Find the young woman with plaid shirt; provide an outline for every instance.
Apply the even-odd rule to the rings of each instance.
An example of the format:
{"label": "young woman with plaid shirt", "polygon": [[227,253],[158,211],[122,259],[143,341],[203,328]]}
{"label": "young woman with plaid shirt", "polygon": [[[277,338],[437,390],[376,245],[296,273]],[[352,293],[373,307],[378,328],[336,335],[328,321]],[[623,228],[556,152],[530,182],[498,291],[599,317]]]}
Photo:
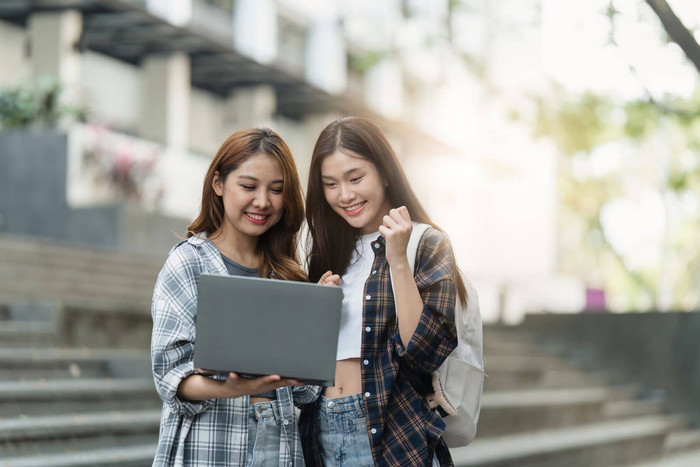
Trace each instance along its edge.
{"label": "young woman with plaid shirt", "polygon": [[[205,177],[199,217],[188,227],[188,238],[174,247],[158,277],[152,301],[153,329],[151,347],[153,375],[163,406],[158,447],[153,466],[239,466],[266,465],[287,466],[304,464],[293,402],[308,403],[317,398],[321,388],[311,386],[297,386],[300,382],[275,375],[244,379],[235,373],[215,374],[195,369],[193,363],[197,301],[197,283],[201,273],[247,275],[304,281],[308,279],[297,260],[297,233],[303,220],[303,199],[295,164],[288,146],[277,134],[268,129],[250,129],[236,132],[222,144]],[[319,282],[336,284],[340,277],[324,274]]]}
{"label": "young woman with plaid shirt", "polygon": [[[311,249],[308,259],[310,280],[318,279],[327,269],[340,274],[344,297],[337,360],[335,386],[326,388],[315,404],[301,408],[300,428],[306,462],[310,465],[354,465],[405,466],[453,465],[442,435],[445,425],[439,414],[430,408],[425,395],[432,392],[430,377],[458,343],[453,317],[455,302],[467,298],[448,238],[430,219],[416,198],[392,148],[383,132],[369,120],[348,116],[329,124],[318,138],[312,156],[307,194],[307,217],[311,238]],[[415,273],[409,269],[406,250],[412,228],[412,220],[432,225],[421,238],[416,257]],[[389,268],[393,277],[393,293]]]}

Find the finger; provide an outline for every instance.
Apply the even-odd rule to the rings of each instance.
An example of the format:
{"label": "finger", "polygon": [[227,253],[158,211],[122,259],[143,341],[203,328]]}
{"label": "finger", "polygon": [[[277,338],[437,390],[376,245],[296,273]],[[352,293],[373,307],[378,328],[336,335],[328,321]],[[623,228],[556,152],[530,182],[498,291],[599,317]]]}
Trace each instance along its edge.
{"label": "finger", "polygon": [[233,372],[229,372],[227,378],[227,379],[232,381],[236,381],[240,379],[240,377],[237,373]]}
{"label": "finger", "polygon": [[327,281],[337,286],[340,286],[341,279],[339,274],[334,274],[327,279]]}
{"label": "finger", "polygon": [[389,229],[383,225],[380,225],[378,229],[380,234],[386,239],[389,233],[390,233],[390,229]]}
{"label": "finger", "polygon": [[389,215],[394,221],[398,223],[403,223],[404,219],[397,209],[395,208],[394,208],[389,211]]}
{"label": "finger", "polygon": [[395,220],[389,215],[385,215],[383,218],[383,225],[392,230],[398,228],[399,226],[396,220]]}
{"label": "finger", "polygon": [[325,280],[331,275],[332,275],[332,271],[328,270],[322,275],[319,281],[320,282],[324,281]]}
{"label": "finger", "polygon": [[404,219],[410,223],[411,221],[411,217],[409,212],[406,206],[402,206],[398,208],[397,207],[397,211],[402,217]]}

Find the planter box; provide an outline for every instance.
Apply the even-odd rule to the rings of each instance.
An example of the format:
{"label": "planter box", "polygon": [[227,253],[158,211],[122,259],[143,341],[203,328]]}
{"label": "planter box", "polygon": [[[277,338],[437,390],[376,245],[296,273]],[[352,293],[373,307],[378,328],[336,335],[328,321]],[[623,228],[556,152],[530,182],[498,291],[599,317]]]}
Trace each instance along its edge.
{"label": "planter box", "polygon": [[177,240],[175,232],[182,234],[186,225],[184,220],[166,217],[155,213],[143,211],[137,206],[126,203],[116,203],[108,206],[73,208],[67,203],[68,138],[66,134],[52,129],[32,129],[0,132],[0,232],[14,235],[38,237],[69,244],[97,246],[119,251],[153,255],[162,257]]}

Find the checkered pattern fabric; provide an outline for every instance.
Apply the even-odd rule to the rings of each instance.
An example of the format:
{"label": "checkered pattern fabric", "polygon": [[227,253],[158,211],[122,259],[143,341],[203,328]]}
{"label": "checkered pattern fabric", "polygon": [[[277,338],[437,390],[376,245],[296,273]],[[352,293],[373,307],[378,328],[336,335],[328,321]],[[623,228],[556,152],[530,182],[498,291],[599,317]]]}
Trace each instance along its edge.
{"label": "checkered pattern fabric", "polygon": [[[417,375],[430,375],[440,366],[457,344],[457,334],[453,320],[446,318],[454,313],[456,290],[452,275],[455,266],[452,259],[450,242],[443,233],[434,229],[428,229],[421,239],[418,249],[415,277],[424,305],[418,326],[409,344],[405,347],[400,339],[388,266],[385,256],[385,244],[382,236],[371,244],[375,255],[371,273],[366,282],[364,291],[361,358],[362,362],[362,389],[373,458],[377,466],[430,466],[435,452],[442,465],[452,465],[450,454],[441,435],[446,426],[440,416],[429,408],[425,399],[408,380],[406,369]],[[308,465],[322,465],[320,451],[313,413],[316,405],[302,408],[300,427],[306,460]]]}
{"label": "checkered pattern fabric", "polygon": [[[195,342],[195,318],[197,307],[197,282],[202,273],[224,275],[228,273],[219,252],[213,243],[203,238],[191,237],[174,247],[158,277],[153,296],[152,307],[153,326],[151,348],[152,368],[157,390],[163,401],[159,440],[154,466],[220,466],[245,465],[247,461],[249,396],[232,399],[217,399],[194,402],[182,400],[177,395],[177,388],[183,379],[195,372],[193,357]],[[284,388],[277,390],[277,401],[283,422],[278,466],[304,465],[293,402],[304,404],[317,399],[320,387],[306,386],[292,389]]]}

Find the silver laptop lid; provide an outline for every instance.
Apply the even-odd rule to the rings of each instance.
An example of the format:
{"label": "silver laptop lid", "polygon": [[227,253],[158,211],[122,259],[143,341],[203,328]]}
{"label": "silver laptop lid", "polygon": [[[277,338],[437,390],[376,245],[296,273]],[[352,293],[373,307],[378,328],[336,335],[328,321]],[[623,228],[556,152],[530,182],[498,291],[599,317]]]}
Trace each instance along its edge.
{"label": "silver laptop lid", "polygon": [[244,374],[259,375],[279,374],[284,377],[297,378],[307,383],[328,386],[334,385],[337,344],[341,313],[342,293],[341,288],[307,283],[236,276],[203,275],[199,279],[194,362],[196,368],[220,371],[233,371]]}

